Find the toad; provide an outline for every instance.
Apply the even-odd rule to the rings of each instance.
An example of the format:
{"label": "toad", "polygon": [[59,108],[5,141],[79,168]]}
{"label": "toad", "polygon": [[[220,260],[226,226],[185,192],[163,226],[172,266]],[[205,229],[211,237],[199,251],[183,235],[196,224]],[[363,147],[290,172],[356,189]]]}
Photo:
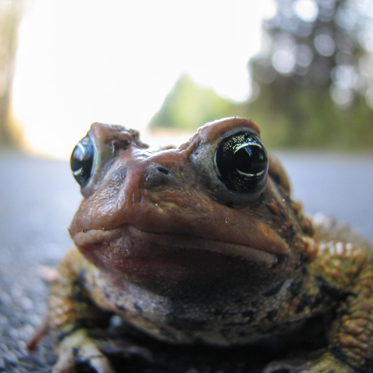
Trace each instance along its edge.
{"label": "toad", "polygon": [[[320,216],[309,218],[304,215],[300,204],[292,200],[288,178],[280,162],[265,150],[257,124],[245,118],[233,117],[212,122],[201,127],[189,141],[178,147],[152,151],[140,141],[138,132],[121,126],[94,123],[87,135],[75,147],[71,159],[73,175],[80,186],[83,199],[69,229],[75,247],[68,252],[58,267],[58,278],[51,284],[48,323],[50,328],[58,334],[58,360],[54,368],[54,373],[73,371],[78,361],[84,361],[98,372],[114,372],[111,363],[91,331],[95,328],[107,326],[108,315],[117,314],[126,323],[157,339],[173,345],[251,346],[268,344],[274,340],[284,346],[297,344],[309,339],[315,329],[320,330],[325,343],[311,351],[293,356],[284,354],[283,359],[267,362],[262,372],[367,372],[373,370],[373,259],[370,245],[350,229],[342,226],[331,218]],[[125,348],[137,348],[127,340]]]}

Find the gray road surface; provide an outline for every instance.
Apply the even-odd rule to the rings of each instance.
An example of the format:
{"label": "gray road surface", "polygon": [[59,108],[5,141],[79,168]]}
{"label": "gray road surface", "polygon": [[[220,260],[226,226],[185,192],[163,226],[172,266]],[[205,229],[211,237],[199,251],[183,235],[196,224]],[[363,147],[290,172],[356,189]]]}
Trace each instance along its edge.
{"label": "gray road surface", "polygon": [[[30,354],[26,353],[26,342],[32,334],[46,310],[45,306],[47,287],[38,276],[39,265],[54,265],[71,243],[66,229],[78,205],[80,199],[79,188],[71,176],[67,162],[48,160],[31,157],[16,153],[0,153],[0,371],[13,372],[49,372],[54,358],[49,340],[45,341],[36,353]],[[307,153],[294,153],[278,153],[290,175],[295,198],[303,201],[306,211],[313,213],[323,211],[351,224],[373,241],[373,154],[356,156],[350,155]]]}

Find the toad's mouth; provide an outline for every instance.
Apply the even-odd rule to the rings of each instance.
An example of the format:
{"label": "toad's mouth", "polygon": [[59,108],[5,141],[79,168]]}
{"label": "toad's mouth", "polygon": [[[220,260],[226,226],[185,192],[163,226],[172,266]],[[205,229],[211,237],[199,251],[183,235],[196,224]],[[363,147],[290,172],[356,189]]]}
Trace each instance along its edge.
{"label": "toad's mouth", "polygon": [[[263,239],[258,247],[251,244],[244,245],[236,236],[236,242],[229,242],[213,235],[206,237],[200,237],[196,235],[176,232],[149,232],[132,226],[122,225],[111,230],[90,229],[73,233],[72,238],[84,257],[105,273],[116,282],[124,280],[153,292],[169,296],[181,296],[180,291],[185,296],[193,296],[197,293],[220,294],[225,292],[229,294],[233,289],[241,289],[250,287],[253,291],[278,273],[282,273],[287,264],[291,262],[289,246],[276,234],[267,241],[272,243],[263,249]],[[275,238],[279,244],[275,246]]]}
{"label": "toad's mouth", "polygon": [[278,262],[279,256],[287,256],[290,252],[288,245],[277,235],[271,237],[271,241],[267,246],[258,248],[239,242],[231,242],[212,237],[202,237],[183,233],[167,232],[153,232],[140,229],[133,226],[126,225],[110,230],[93,229],[77,232],[72,236],[75,243],[86,256],[90,257],[93,252],[98,252],[109,260],[121,258],[121,261],[133,261],[146,259],[150,261],[155,257],[163,256],[164,257],[176,255],[182,251],[201,251],[237,257],[250,262],[260,263],[268,268],[270,268]]}

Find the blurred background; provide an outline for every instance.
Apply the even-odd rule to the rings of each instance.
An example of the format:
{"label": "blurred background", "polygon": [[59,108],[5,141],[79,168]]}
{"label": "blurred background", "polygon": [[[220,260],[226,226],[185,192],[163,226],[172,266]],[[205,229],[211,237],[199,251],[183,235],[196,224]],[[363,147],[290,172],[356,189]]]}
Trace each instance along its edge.
{"label": "blurred background", "polygon": [[[67,161],[73,148],[94,121],[119,124],[139,129],[145,142],[177,145],[204,123],[222,117],[238,115],[250,118],[260,126],[264,143],[278,154],[290,176],[295,198],[303,201],[307,214],[322,211],[350,224],[373,242],[373,2],[369,0],[229,0],[148,1],[98,0],[0,0],[0,372],[50,372],[55,358],[48,340],[33,354],[27,353],[26,344],[46,313],[47,287],[40,278],[40,267],[55,266],[71,244],[67,229],[81,198],[78,185],[71,175]],[[202,372],[192,364],[189,371]]]}
{"label": "blurred background", "polygon": [[176,134],[193,131],[205,122],[226,116],[239,115],[251,118],[260,125],[266,144],[272,147],[315,148],[346,150],[373,150],[373,3],[369,0],[265,0],[258,2],[235,0],[228,5],[223,2],[203,1],[174,2],[167,0],[134,2],[114,0],[105,1],[69,0],[0,0],[0,141],[2,145],[18,146],[56,157],[68,158],[72,147],[85,133],[92,122],[118,123],[139,129],[145,134]]}

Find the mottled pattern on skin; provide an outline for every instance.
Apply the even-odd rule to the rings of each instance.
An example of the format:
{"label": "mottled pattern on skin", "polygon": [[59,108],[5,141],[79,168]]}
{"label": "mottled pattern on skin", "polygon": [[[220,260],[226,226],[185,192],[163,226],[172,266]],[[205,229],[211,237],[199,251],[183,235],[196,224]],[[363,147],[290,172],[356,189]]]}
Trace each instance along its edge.
{"label": "mottled pattern on skin", "polygon": [[[341,372],[347,373],[366,372],[373,368],[373,260],[371,245],[349,228],[326,216],[305,217],[300,203],[292,200],[289,181],[279,161],[268,155],[269,168],[264,187],[254,193],[236,192],[227,188],[213,159],[221,140],[245,130],[259,136],[259,129],[252,121],[241,118],[227,118],[202,127],[190,141],[175,149],[167,149],[150,153],[134,131],[128,131],[122,127],[94,124],[89,133],[97,153],[91,177],[82,187],[83,201],[70,227],[70,233],[77,247],[68,252],[59,267],[59,278],[52,284],[49,305],[49,326],[59,337],[59,360],[53,372],[74,371],[74,355],[82,356],[98,371],[112,372],[112,367],[88,333],[89,329],[107,326],[109,315],[116,314],[128,323],[156,338],[171,343],[200,343],[219,346],[258,344],[268,345],[273,340],[280,341],[285,351],[282,361],[269,362],[262,372]],[[294,341],[318,346],[300,358],[291,358]]]}

